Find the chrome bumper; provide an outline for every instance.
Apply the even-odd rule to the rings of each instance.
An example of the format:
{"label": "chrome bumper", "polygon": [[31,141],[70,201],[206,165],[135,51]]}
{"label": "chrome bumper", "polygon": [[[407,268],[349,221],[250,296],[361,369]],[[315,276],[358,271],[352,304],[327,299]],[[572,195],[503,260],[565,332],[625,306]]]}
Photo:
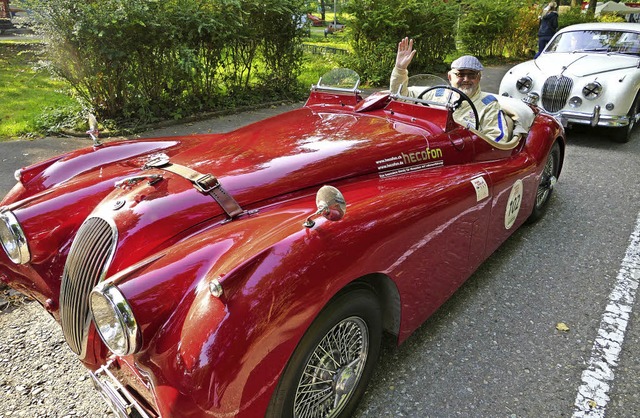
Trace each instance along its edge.
{"label": "chrome bumper", "polygon": [[557,114],[553,115],[565,127],[570,124],[580,124],[605,127],[623,127],[629,125],[629,116],[620,116],[600,115],[600,106],[595,106],[592,113],[569,111],[562,111]]}
{"label": "chrome bumper", "polygon": [[134,410],[138,415],[134,416],[145,418],[152,418],[140,405],[135,399],[133,395],[121,384],[109,370],[112,361],[111,360],[94,372],[88,371],[94,385],[97,390],[109,405],[115,415],[120,418],[128,418],[133,416]]}

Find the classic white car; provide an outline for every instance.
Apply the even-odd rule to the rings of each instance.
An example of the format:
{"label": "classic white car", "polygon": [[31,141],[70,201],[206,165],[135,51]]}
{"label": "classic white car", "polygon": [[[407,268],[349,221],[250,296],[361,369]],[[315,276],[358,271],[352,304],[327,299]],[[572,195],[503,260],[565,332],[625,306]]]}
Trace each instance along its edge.
{"label": "classic white car", "polygon": [[613,138],[620,142],[627,142],[633,128],[640,118],[640,23],[589,23],[569,26],[556,33],[540,56],[536,59],[519,64],[509,70],[502,80],[499,89],[500,94],[523,99],[537,104],[561,121],[566,127],[575,124],[587,124],[612,128]]}

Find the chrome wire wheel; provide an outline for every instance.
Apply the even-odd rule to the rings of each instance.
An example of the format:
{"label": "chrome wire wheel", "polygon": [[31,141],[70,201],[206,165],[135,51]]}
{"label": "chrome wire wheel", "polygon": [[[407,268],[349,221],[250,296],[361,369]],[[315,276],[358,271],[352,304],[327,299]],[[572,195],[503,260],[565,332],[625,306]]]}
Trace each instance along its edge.
{"label": "chrome wire wheel", "polygon": [[294,402],[294,417],[299,418],[326,417],[338,417],[350,399],[357,387],[364,370],[369,350],[369,333],[367,325],[360,317],[352,316],[343,320],[330,329],[313,351],[306,364],[296,390]]}
{"label": "chrome wire wheel", "polygon": [[367,283],[354,283],[333,297],[321,310],[307,329],[297,345],[281,375],[266,412],[265,418],[348,418],[354,413],[372,375],[380,351],[382,338],[382,309],[374,290]]}
{"label": "chrome wire wheel", "polygon": [[553,155],[550,155],[546,163],[542,173],[542,177],[537,190],[536,197],[536,207],[541,207],[545,203],[554,187],[557,181],[556,174],[556,170],[557,171],[555,167],[557,163],[553,157]]}
{"label": "chrome wire wheel", "polygon": [[546,210],[558,178],[562,159],[562,155],[559,143],[555,142],[552,146],[542,171],[536,192],[536,196],[531,215],[527,218],[527,223],[532,223],[542,218]]}

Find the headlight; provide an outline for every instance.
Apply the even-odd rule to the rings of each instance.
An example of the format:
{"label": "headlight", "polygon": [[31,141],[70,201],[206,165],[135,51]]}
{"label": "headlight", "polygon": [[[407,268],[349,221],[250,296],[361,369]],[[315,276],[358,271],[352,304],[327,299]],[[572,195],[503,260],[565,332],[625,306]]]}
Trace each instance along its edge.
{"label": "headlight", "polygon": [[516,85],[517,90],[521,93],[525,94],[531,91],[533,85],[533,81],[530,77],[526,76],[517,80]]}
{"label": "headlight", "polygon": [[602,86],[600,83],[596,82],[589,82],[583,87],[582,92],[583,96],[589,100],[593,100],[599,96],[602,90]]}
{"label": "headlight", "polygon": [[121,356],[132,354],[136,352],[138,348],[139,339],[138,326],[128,303],[118,289],[114,286],[103,282],[94,288],[90,295],[90,305],[94,323],[101,338],[108,348],[115,354]]}
{"label": "headlight", "polygon": [[30,253],[28,247],[27,240],[22,228],[14,215],[11,211],[8,211],[0,213],[0,242],[4,250],[12,262],[19,264],[24,264],[30,261]]}

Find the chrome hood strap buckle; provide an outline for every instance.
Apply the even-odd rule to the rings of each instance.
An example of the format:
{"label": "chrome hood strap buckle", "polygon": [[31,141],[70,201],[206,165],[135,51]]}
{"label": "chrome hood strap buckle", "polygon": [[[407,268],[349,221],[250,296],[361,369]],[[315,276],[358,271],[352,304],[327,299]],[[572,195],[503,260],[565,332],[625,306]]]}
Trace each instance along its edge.
{"label": "chrome hood strap buckle", "polygon": [[221,207],[231,219],[245,212],[233,197],[225,191],[216,177],[211,174],[202,174],[188,167],[170,162],[166,155],[161,155],[151,159],[144,165],[144,169],[157,168],[171,172],[191,181],[195,189],[205,194],[209,194]]}

